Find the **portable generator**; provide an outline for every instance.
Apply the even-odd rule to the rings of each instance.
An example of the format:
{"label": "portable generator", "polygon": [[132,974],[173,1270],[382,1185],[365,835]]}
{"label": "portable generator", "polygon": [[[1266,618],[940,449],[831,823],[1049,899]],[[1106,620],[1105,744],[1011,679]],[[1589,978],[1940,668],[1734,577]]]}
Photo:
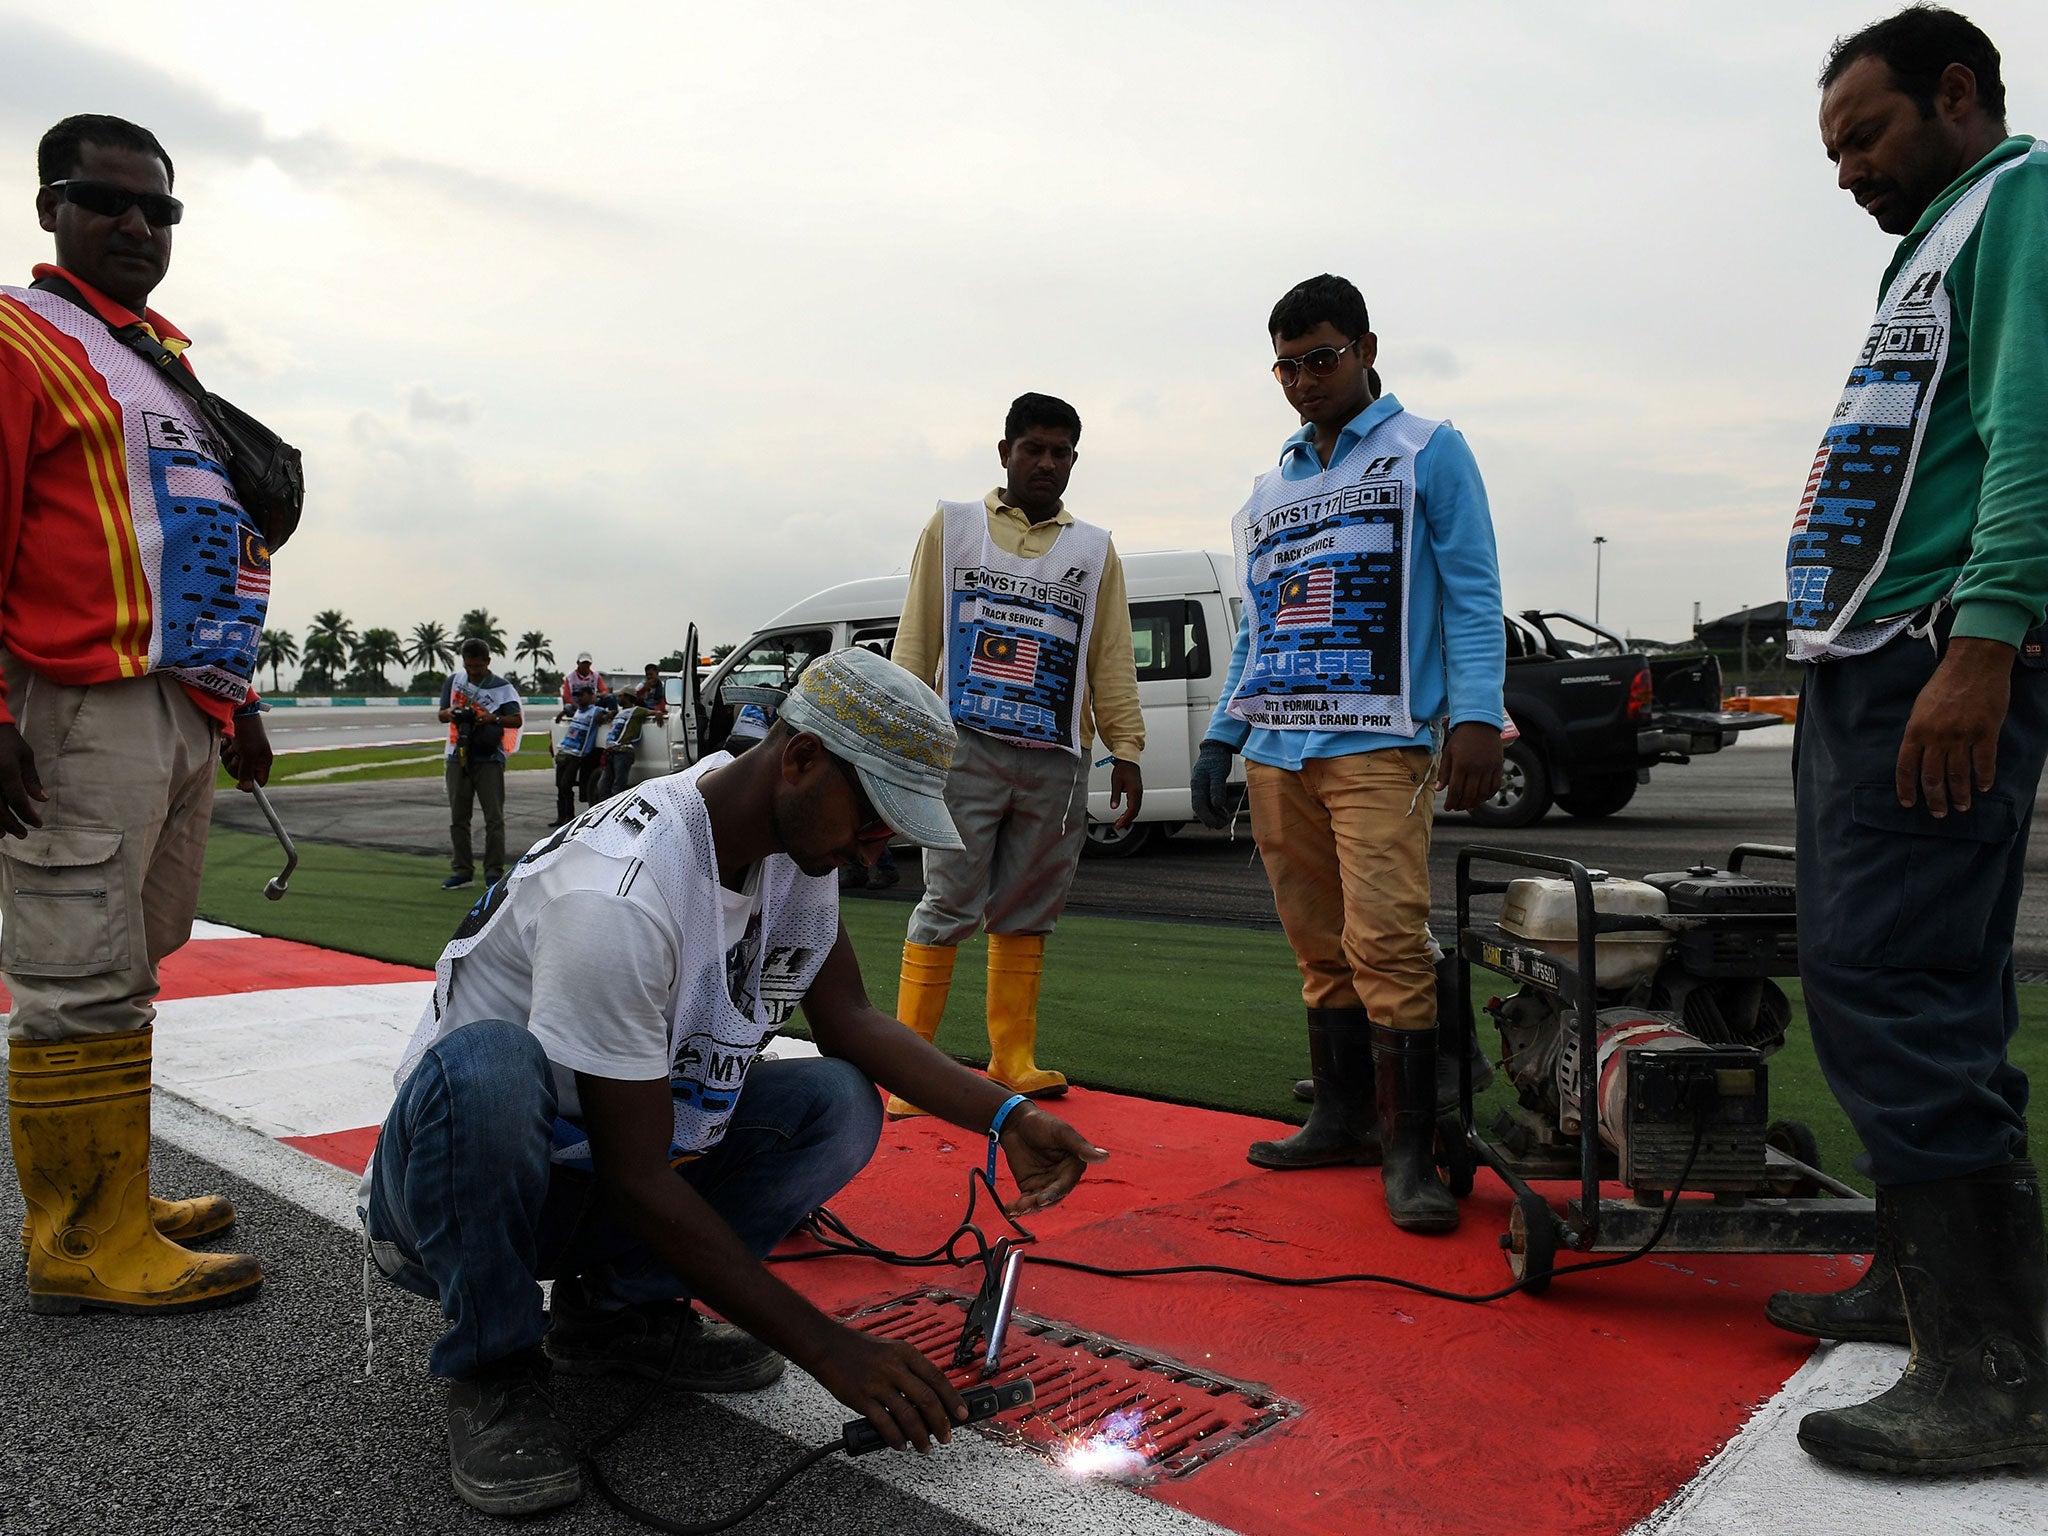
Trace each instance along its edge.
{"label": "portable generator", "polygon": [[[1518,980],[1519,989],[1486,1005],[1516,1099],[1483,1133],[1474,1125],[1469,1067],[1461,1071],[1460,1113],[1440,1126],[1440,1160],[1453,1193],[1468,1194],[1480,1162],[1508,1183],[1516,1202],[1502,1243],[1516,1276],[1539,1290],[1560,1245],[1580,1251],[1628,1251],[1654,1236],[1672,1251],[1868,1252],[1874,1241],[1873,1202],[1819,1170],[1816,1143],[1807,1126],[1770,1118],[1768,1058],[1781,1047],[1793,1022],[1790,1001],[1775,980],[1797,972],[1796,883],[1744,872],[1750,859],[1791,862],[1790,849],[1751,844],[1733,850],[1724,869],[1706,864],[1629,881],[1566,859],[1472,846],[1458,856],[1458,1020],[1470,1021],[1474,967]],[[1558,1214],[1531,1185],[1574,1180],[1580,1188]],[[1496,921],[1475,923],[1473,898],[1500,897]],[[1475,863],[1531,871],[1511,878],[1478,878]],[[1626,1198],[1602,1197],[1603,1179],[1625,1186]]]}

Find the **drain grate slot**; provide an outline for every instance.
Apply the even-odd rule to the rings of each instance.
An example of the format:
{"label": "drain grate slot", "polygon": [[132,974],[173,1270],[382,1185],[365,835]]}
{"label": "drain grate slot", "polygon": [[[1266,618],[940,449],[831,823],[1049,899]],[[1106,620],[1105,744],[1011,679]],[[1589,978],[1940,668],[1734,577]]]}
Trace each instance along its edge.
{"label": "drain grate slot", "polygon": [[[987,1422],[981,1428],[1061,1462],[1105,1440],[1119,1448],[1140,1477],[1185,1477],[1260,1434],[1299,1415],[1302,1408],[1259,1385],[1234,1381],[1063,1323],[1018,1313],[1012,1319],[1001,1376],[1025,1375],[1034,1383],[1035,1404]],[[949,1366],[972,1296],[946,1290],[924,1290],[860,1309],[844,1320],[878,1337],[909,1343],[962,1384],[974,1379],[974,1370],[954,1371]]]}

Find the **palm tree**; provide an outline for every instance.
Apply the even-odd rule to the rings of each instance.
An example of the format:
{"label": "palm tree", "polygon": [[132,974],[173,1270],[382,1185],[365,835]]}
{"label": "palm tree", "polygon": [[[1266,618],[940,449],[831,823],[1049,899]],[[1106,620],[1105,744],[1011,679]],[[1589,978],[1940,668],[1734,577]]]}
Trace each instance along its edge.
{"label": "palm tree", "polygon": [[345,650],[354,644],[356,637],[353,625],[340,610],[326,610],[316,614],[309,629],[308,644],[314,635],[325,635],[332,638]]}
{"label": "palm tree", "polygon": [[556,659],[549,640],[541,631],[527,631],[522,635],[514,652],[514,659],[518,661],[532,660],[538,666],[542,663],[553,664]]}
{"label": "palm tree", "polygon": [[316,628],[309,631],[303,646],[304,671],[301,681],[302,688],[306,676],[319,676],[330,687],[345,665],[347,657],[344,643],[329,631]]}
{"label": "palm tree", "polygon": [[415,625],[412,631],[412,643],[403,659],[409,665],[422,670],[435,669],[451,673],[457,662],[457,653],[444,628],[438,621],[427,621]]}
{"label": "palm tree", "polygon": [[465,612],[457,623],[456,634],[457,639],[481,638],[495,654],[503,655],[505,649],[505,636],[499,620],[485,609],[480,608]]}
{"label": "palm tree", "polygon": [[388,628],[378,627],[366,630],[354,644],[352,662],[357,669],[374,673],[381,685],[385,680],[384,674],[389,665],[405,661],[405,650],[398,632]]}
{"label": "palm tree", "polygon": [[269,664],[273,671],[273,693],[281,693],[279,673],[282,664],[296,663],[300,656],[299,646],[289,631],[265,628],[260,631],[256,660],[258,667]]}

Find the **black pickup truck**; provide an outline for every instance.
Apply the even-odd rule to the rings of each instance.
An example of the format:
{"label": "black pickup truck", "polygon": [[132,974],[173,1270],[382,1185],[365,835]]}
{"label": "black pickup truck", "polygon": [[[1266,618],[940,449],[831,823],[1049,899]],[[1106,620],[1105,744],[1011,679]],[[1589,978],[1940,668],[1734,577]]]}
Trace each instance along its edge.
{"label": "black pickup truck", "polygon": [[[1722,677],[1718,660],[1707,653],[1656,658],[1630,651],[1622,638],[1566,611],[1528,610],[1506,617],[1507,655],[1504,702],[1521,735],[1507,744],[1501,792],[1472,810],[1473,819],[1490,827],[1517,828],[1535,823],[1555,805],[1574,817],[1610,816],[1625,807],[1656,764],[1682,764],[1731,744],[1740,732],[1778,723],[1775,716],[1721,712]],[[1559,638],[1559,627],[1582,632],[1586,638]]]}

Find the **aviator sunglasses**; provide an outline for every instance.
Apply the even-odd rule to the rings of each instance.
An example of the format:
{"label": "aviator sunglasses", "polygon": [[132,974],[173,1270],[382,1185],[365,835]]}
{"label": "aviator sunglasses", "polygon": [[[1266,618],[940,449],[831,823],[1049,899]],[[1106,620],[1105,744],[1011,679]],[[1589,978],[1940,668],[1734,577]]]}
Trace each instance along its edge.
{"label": "aviator sunglasses", "polygon": [[181,222],[184,208],[181,201],[166,194],[133,191],[108,182],[74,178],[47,183],[48,188],[59,192],[65,201],[107,218],[121,218],[132,208],[139,208],[148,224],[154,227],[174,226]]}
{"label": "aviator sunglasses", "polygon": [[895,832],[876,812],[856,769],[836,756],[827,752],[828,759],[854,791],[856,799],[856,814],[864,818],[854,833],[855,841],[863,843],[887,842],[894,838]]}
{"label": "aviator sunglasses", "polygon": [[1344,353],[1354,350],[1360,339],[1355,339],[1341,348],[1323,347],[1315,349],[1298,358],[1280,358],[1272,364],[1273,375],[1284,387],[1294,385],[1304,370],[1316,378],[1328,377],[1335,371]]}

